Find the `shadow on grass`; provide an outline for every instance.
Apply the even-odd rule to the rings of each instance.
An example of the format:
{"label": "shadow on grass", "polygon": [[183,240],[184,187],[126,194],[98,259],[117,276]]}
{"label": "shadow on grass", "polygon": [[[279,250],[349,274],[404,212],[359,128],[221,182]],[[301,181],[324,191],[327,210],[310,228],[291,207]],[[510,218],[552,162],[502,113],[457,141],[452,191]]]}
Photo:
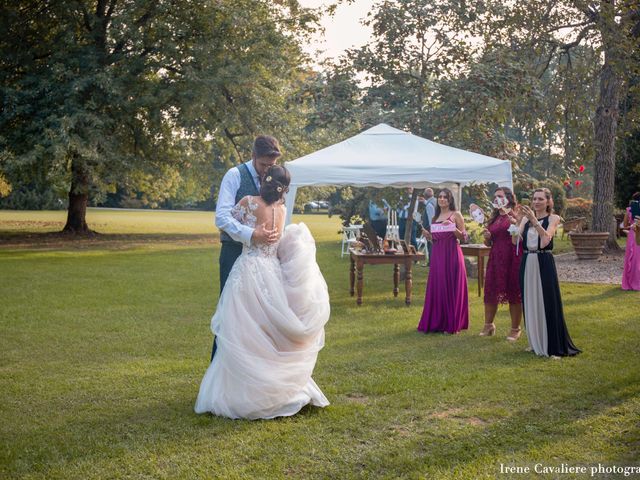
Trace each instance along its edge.
{"label": "shadow on grass", "polygon": [[[562,445],[554,458],[557,463],[566,460],[564,448],[571,452],[571,440],[594,434],[589,421],[636,398],[640,391],[637,385],[632,389],[626,378],[616,382],[603,383],[595,387],[586,385],[581,390],[567,391],[561,396],[541,398],[539,405],[514,411],[511,415],[489,423],[472,418],[464,412],[474,409],[473,405],[462,405],[448,413],[430,412],[418,413],[421,421],[416,422],[416,412],[409,413],[412,418],[399,423],[410,426],[419,425],[417,429],[395,439],[391,447],[368,453],[364,464],[370,465],[369,471],[381,475],[403,472],[425,472],[441,469],[461,472],[475,462],[492,461],[495,470],[484,474],[495,475],[499,473],[500,463],[512,464],[518,457],[537,452],[543,457],[531,461],[549,462],[549,452],[541,453],[546,448],[552,449],[555,443]],[[413,456],[397,455],[401,451],[413,451]],[[603,459],[594,458],[589,461],[597,463]],[[470,475],[463,478],[474,478]]]}
{"label": "shadow on grass", "polygon": [[581,305],[583,306],[606,299],[619,298],[621,302],[627,303],[638,292],[628,292],[621,289],[619,285],[602,285],[603,290],[595,295],[591,290],[581,294],[579,290],[572,292],[568,299],[566,294],[563,295],[563,306]]}

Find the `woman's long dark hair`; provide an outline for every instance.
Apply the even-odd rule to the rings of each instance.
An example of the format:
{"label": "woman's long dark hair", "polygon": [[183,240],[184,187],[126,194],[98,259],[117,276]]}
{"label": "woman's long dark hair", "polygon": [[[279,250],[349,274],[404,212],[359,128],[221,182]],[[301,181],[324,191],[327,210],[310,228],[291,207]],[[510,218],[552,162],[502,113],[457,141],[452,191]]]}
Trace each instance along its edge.
{"label": "woman's long dark hair", "polygon": [[[436,199],[444,192],[447,196],[449,204],[449,210],[456,211],[455,201],[451,190],[447,188],[443,188],[436,197]],[[434,221],[438,219],[441,213],[441,209],[439,204],[436,200],[436,207],[435,210]]]}
{"label": "woman's long dark hair", "polygon": [[[515,196],[510,188],[506,187],[499,187],[494,191],[504,191],[505,197],[508,201],[507,208],[513,209],[517,206],[517,202]],[[495,221],[500,215],[500,209],[494,208],[490,219],[487,225],[492,225]]]}
{"label": "woman's long dark hair", "polygon": [[260,195],[267,205],[270,205],[282,199],[289,189],[290,179],[291,181],[290,174],[284,166],[278,165],[272,165],[267,171],[261,183],[260,191]]}

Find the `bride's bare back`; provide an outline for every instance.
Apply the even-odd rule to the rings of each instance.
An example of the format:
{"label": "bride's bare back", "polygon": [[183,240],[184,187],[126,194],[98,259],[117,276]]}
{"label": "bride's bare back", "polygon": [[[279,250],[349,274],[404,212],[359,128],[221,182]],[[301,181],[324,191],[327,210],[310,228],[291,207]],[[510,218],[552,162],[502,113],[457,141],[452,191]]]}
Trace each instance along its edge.
{"label": "bride's bare back", "polygon": [[286,209],[282,201],[277,201],[268,206],[260,196],[246,196],[239,203],[246,208],[251,203],[255,205],[255,209],[252,208],[252,213],[255,218],[255,226],[264,225],[265,229],[270,230],[277,229],[279,238],[283,232],[286,214]]}

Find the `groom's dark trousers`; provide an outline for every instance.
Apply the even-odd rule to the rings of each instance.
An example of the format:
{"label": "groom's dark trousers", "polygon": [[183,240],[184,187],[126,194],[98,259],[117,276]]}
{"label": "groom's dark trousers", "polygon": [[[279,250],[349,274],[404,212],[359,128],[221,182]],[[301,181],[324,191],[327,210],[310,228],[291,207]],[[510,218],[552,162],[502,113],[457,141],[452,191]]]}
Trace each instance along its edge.
{"label": "groom's dark trousers", "polygon": [[[242,244],[237,242],[221,241],[222,245],[219,260],[220,286],[220,294],[222,292],[232,268],[235,262],[242,252]],[[212,361],[217,348],[216,339],[214,336],[211,358]]]}

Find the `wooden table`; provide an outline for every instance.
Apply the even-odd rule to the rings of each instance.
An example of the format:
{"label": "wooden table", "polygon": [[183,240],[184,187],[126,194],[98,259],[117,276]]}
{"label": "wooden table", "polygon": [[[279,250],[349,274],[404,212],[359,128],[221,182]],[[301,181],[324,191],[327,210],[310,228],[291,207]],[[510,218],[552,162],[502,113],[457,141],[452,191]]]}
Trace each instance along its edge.
{"label": "wooden table", "polygon": [[356,252],[352,249],[350,252],[350,295],[354,296],[355,281],[357,276],[357,304],[362,305],[363,287],[364,265],[369,264],[373,265],[380,264],[393,264],[394,297],[397,297],[399,292],[400,264],[404,264],[405,268],[405,302],[408,306],[411,302],[412,288],[412,272],[413,262],[425,259],[425,255],[421,253],[409,254],[374,254],[360,253]]}
{"label": "wooden table", "polygon": [[477,256],[478,276],[477,274],[478,282],[478,296],[481,296],[481,292],[484,285],[484,257],[486,257],[490,254],[491,248],[482,244],[469,244],[465,245],[461,245],[461,249],[464,256]]}

